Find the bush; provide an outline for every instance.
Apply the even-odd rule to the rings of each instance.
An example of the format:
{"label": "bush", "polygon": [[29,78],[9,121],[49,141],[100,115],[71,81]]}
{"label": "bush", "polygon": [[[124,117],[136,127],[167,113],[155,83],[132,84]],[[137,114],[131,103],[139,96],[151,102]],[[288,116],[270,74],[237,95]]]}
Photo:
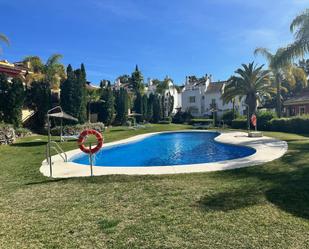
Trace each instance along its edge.
{"label": "bush", "polygon": [[173,123],[178,124],[189,123],[190,121],[193,117],[190,113],[191,112],[184,112],[178,111],[174,116],[172,120]]}
{"label": "bush", "polygon": [[224,112],[222,118],[222,119],[224,122],[226,124],[230,126],[232,125],[232,122],[233,120],[238,118],[239,117],[239,113],[236,111],[234,112],[233,110],[229,110],[229,111]]}
{"label": "bush", "polygon": [[269,130],[270,128],[270,120],[276,118],[276,114],[274,112],[270,111],[261,111],[257,113],[257,126],[258,130]]}
{"label": "bush", "polygon": [[3,123],[0,123],[0,145],[3,144],[11,144],[15,141],[16,135],[15,136],[15,131],[12,125]]}
{"label": "bush", "polygon": [[17,128],[16,127],[15,132],[16,137],[20,138],[28,136],[31,136],[32,134],[32,133],[29,129],[23,128]]}
{"label": "bush", "polygon": [[162,120],[157,123],[159,124],[170,124],[171,122],[170,121]]}
{"label": "bush", "polygon": [[[102,133],[103,132],[105,128],[103,123],[97,122],[99,123],[88,123],[81,125],[80,124],[74,125],[69,125],[63,126],[63,135],[76,135],[80,134],[83,130],[88,129],[92,129],[97,130],[97,131]],[[61,127],[59,126],[57,126],[51,129],[51,134],[55,136],[59,136],[61,131]]]}
{"label": "bush", "polygon": [[309,132],[309,116],[297,116],[299,117],[285,118],[276,118],[272,119],[269,123],[270,127],[270,130],[275,131],[285,132],[296,133],[304,134],[304,133],[308,134]]}
{"label": "bush", "polygon": [[206,125],[213,124],[213,119],[205,119],[199,118],[201,119],[191,119],[190,124],[193,125]]}
{"label": "bush", "polygon": [[240,119],[234,119],[231,124],[231,127],[235,129],[247,129],[248,127],[247,120],[242,118],[238,118]]}

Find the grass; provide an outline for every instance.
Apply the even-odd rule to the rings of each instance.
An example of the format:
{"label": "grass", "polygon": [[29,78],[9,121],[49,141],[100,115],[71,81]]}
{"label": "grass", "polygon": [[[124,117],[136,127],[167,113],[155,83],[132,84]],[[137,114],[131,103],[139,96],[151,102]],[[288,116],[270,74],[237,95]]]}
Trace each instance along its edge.
{"label": "grass", "polygon": [[[38,170],[44,157],[45,136],[39,136],[22,139],[12,146],[0,146],[0,248],[309,248],[309,139],[305,136],[281,133],[266,133],[268,135],[287,140],[289,144],[289,152],[279,160],[255,167],[221,172],[194,174],[186,174],[163,176],[106,176],[90,178],[60,179],[53,180],[42,176]],[[148,129],[130,130],[122,128],[113,128],[104,135],[107,142],[146,132],[183,129],[190,127],[175,125],[154,125]],[[62,145],[66,150],[76,148],[76,142],[67,142]]]}

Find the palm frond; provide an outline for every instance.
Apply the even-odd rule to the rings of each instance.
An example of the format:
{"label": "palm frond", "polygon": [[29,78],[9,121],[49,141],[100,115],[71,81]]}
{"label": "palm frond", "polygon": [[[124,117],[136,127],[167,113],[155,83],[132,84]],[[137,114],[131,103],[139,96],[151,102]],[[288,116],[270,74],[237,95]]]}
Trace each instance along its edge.
{"label": "palm frond", "polygon": [[10,43],[10,42],[8,38],[8,37],[3,34],[0,33],[0,41],[1,41],[7,44],[8,46]]}
{"label": "palm frond", "polygon": [[295,31],[295,29],[302,25],[305,21],[309,19],[309,9],[306,9],[303,13],[295,18],[292,22],[290,26],[290,31],[293,32]]}
{"label": "palm frond", "polygon": [[54,54],[50,56],[47,61],[46,64],[47,67],[60,63],[58,62],[64,57],[60,54]]}

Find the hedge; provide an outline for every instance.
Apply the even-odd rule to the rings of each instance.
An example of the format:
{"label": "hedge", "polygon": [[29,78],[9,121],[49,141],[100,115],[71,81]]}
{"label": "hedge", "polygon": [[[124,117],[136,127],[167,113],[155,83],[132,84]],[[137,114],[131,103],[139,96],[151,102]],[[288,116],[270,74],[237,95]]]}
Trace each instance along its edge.
{"label": "hedge", "polygon": [[[93,129],[98,131],[102,133],[103,132],[105,128],[103,123],[97,122],[99,123],[88,123],[81,125],[82,124],[74,125],[69,125],[63,126],[63,135],[77,135],[86,129]],[[59,126],[57,126],[51,129],[51,134],[55,136],[59,136],[61,131],[61,127]]]}
{"label": "hedge", "polygon": [[191,119],[190,123],[191,125],[198,124],[204,125],[213,124],[213,119],[207,119],[197,118],[195,119]]}
{"label": "hedge", "polygon": [[248,126],[247,121],[246,119],[236,119],[232,120],[232,122],[231,127],[235,129],[247,129]]}
{"label": "hedge", "polygon": [[309,132],[309,117],[307,116],[297,116],[299,117],[285,118],[277,118],[273,119],[269,122],[270,128],[270,130],[275,131],[304,134],[304,133],[308,134]]}

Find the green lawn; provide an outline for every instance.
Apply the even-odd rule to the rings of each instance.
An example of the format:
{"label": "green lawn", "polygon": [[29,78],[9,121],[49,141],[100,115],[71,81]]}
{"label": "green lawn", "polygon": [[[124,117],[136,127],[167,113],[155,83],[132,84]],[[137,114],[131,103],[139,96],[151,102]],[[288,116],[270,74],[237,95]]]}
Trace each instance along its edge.
{"label": "green lawn", "polygon": [[[42,176],[38,171],[44,156],[44,148],[46,137],[40,136],[26,138],[11,146],[0,146],[0,248],[213,248],[309,248],[309,139],[304,136],[280,133],[267,133],[272,136],[289,141],[289,151],[284,157],[263,166],[220,172],[162,176],[106,176],[90,178],[82,178],[53,180]],[[130,131],[122,128],[115,128],[104,134],[107,142],[146,132],[190,128],[186,126],[168,125],[154,125],[150,128]],[[75,141],[62,144],[66,150],[76,148]]]}

